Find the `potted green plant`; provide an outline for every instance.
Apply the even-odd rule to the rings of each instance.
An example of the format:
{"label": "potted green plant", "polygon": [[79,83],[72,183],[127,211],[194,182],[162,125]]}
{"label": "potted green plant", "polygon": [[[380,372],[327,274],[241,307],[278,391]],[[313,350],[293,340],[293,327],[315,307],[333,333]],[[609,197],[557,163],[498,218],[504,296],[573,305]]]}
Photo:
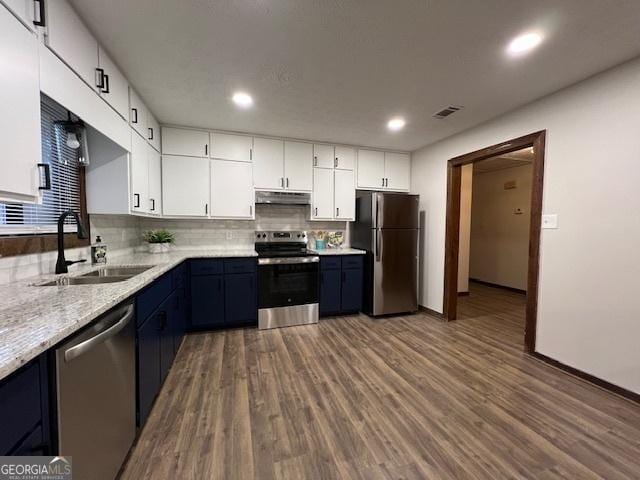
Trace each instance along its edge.
{"label": "potted green plant", "polygon": [[159,229],[157,230],[152,230],[145,232],[143,236],[144,240],[148,243],[149,251],[151,253],[164,253],[168,252],[170,248],[170,244],[174,243],[174,235],[166,229]]}

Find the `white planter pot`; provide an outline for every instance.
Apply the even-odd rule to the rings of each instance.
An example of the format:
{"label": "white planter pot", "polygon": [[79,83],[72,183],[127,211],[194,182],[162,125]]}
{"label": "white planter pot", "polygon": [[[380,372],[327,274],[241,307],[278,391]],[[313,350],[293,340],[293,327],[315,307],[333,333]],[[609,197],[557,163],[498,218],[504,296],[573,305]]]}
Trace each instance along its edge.
{"label": "white planter pot", "polygon": [[150,254],[151,253],[166,253],[170,251],[170,243],[149,243],[148,245]]}

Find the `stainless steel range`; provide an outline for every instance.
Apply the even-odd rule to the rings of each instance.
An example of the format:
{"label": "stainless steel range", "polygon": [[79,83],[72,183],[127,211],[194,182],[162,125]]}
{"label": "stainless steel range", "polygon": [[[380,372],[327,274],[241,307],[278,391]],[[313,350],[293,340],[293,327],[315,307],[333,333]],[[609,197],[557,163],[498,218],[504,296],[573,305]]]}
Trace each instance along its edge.
{"label": "stainless steel range", "polygon": [[305,231],[256,231],[255,248],[258,254],[258,280],[259,284],[258,305],[258,319],[259,329],[264,329],[317,323],[319,316],[319,257],[307,250],[307,236]]}

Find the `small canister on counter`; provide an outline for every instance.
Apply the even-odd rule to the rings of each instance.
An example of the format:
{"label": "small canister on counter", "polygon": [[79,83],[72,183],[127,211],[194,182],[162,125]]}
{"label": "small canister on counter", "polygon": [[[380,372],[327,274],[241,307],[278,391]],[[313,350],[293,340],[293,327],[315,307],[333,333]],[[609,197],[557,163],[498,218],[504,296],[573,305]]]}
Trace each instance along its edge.
{"label": "small canister on counter", "polygon": [[103,243],[100,236],[97,236],[95,243],[91,245],[91,252],[92,264],[107,264],[107,245]]}

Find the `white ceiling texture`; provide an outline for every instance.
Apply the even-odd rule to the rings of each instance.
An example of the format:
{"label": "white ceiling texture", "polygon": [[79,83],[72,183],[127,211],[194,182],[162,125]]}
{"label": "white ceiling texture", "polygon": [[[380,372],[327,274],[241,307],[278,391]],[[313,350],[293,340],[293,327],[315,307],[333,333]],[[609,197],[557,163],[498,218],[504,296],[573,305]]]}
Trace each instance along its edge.
{"label": "white ceiling texture", "polygon": [[[406,150],[412,150],[473,126],[634,57],[640,54],[640,0],[173,0],[72,0],[72,4],[109,52],[162,123]],[[514,60],[504,52],[512,37],[531,30],[542,33],[545,41],[531,54]],[[235,90],[249,91],[256,102],[252,109],[241,110],[229,100]],[[430,115],[449,105],[462,105],[466,108],[444,120],[436,120]],[[408,125],[396,134],[386,129],[386,123],[393,116],[404,116]]]}

